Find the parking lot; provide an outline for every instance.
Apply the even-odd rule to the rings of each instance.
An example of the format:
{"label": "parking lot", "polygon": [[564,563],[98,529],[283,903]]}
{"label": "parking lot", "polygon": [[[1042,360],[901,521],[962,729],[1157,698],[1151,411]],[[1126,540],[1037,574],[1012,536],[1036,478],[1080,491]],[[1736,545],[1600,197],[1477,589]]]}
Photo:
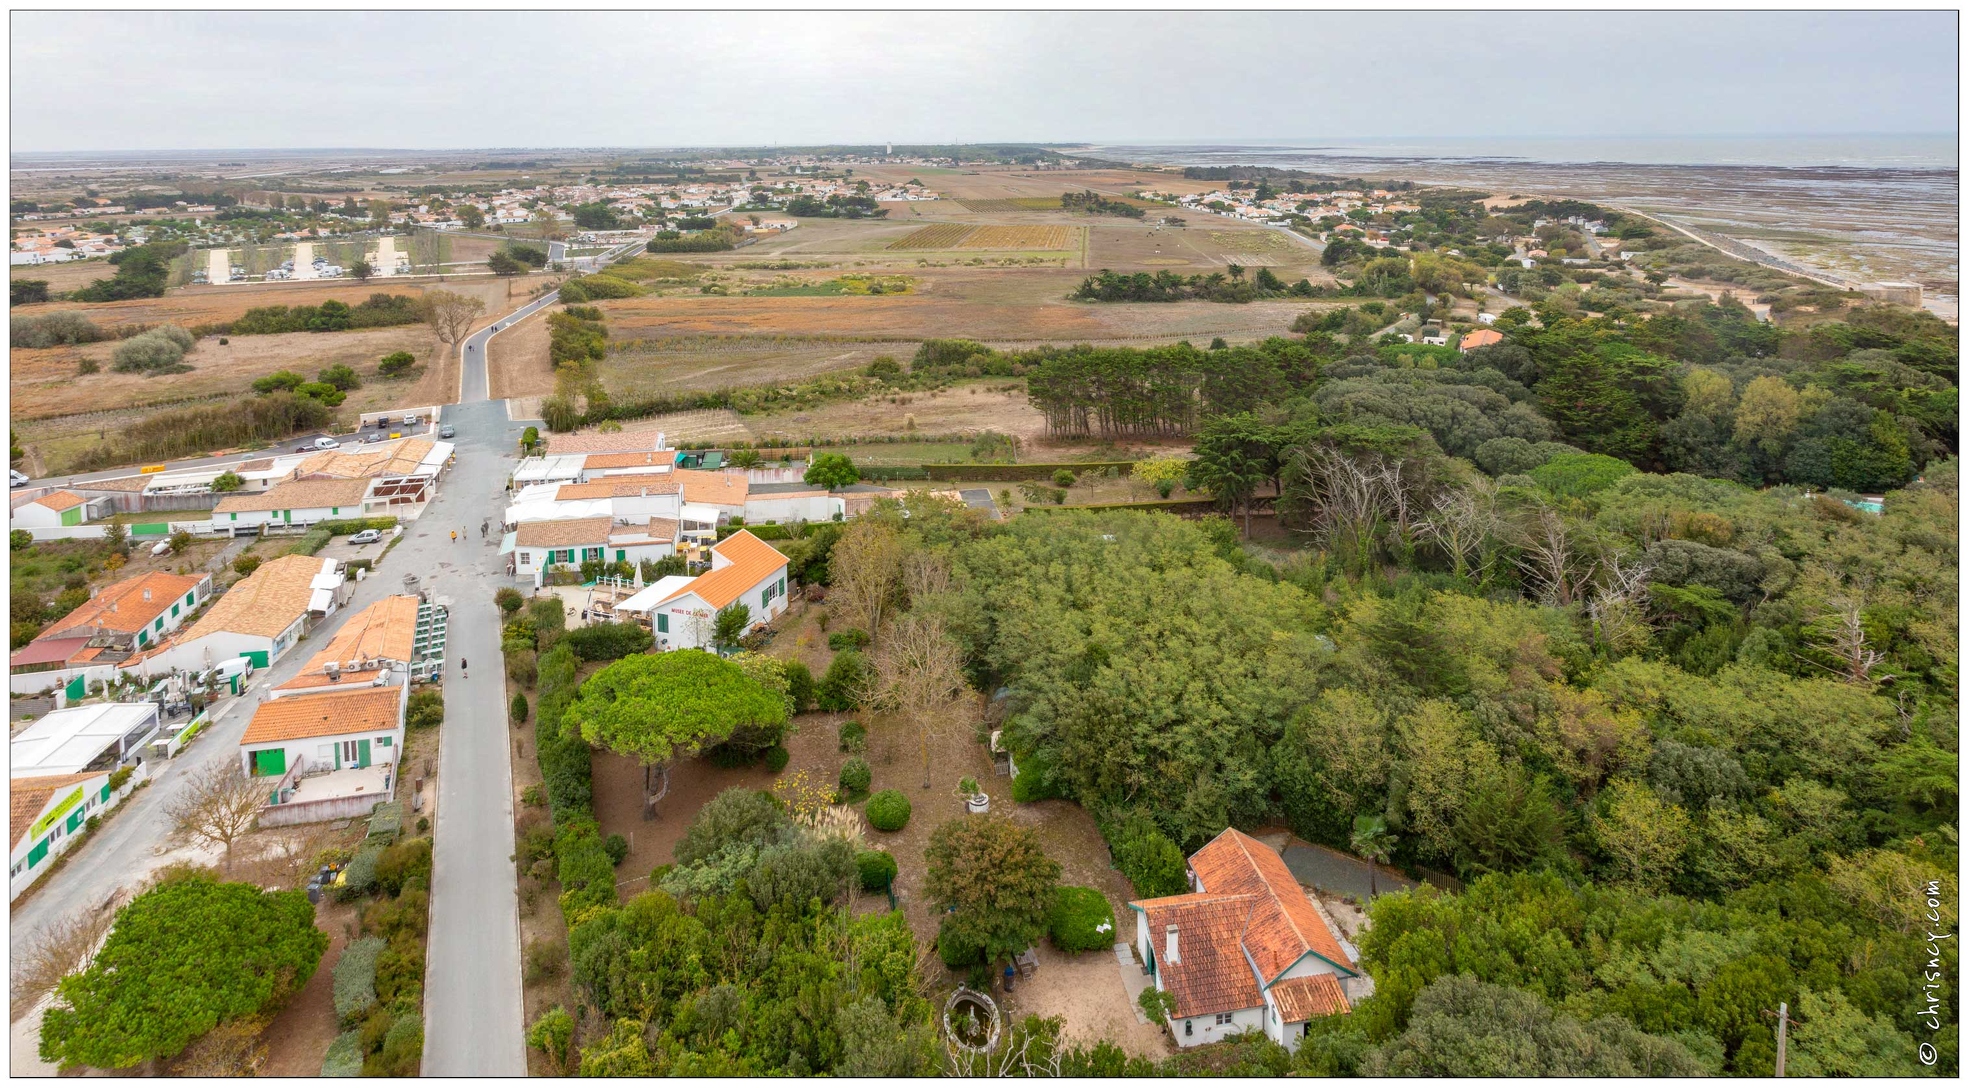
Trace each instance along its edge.
{"label": "parking lot", "polygon": [[317,554],[322,557],[346,561],[362,559],[373,562],[379,559],[393,537],[391,531],[384,530],[380,539],[372,544],[358,545],[351,544],[352,535],[334,537]]}

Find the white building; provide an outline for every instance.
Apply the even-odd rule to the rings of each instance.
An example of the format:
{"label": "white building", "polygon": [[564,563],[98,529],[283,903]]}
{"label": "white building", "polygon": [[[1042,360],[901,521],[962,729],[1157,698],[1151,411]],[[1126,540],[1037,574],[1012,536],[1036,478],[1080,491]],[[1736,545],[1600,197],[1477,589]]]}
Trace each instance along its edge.
{"label": "white building", "polygon": [[1167,1023],[1181,1048],[1217,1042],[1240,1032],[1257,1030],[1294,1051],[1314,1018],[1349,1013],[1352,998],[1364,997],[1372,983],[1359,972],[1354,954],[1330,927],[1275,850],[1235,829],[1228,829],[1189,858],[1190,893],[1129,903],[1136,918],[1135,950],[1157,988],[1172,995],[1176,1003]]}
{"label": "white building", "polygon": [[288,554],[268,561],[216,599],[199,619],[177,636],[129,662],[126,668],[152,677],[174,671],[201,672],[237,657],[246,657],[256,669],[264,669],[280,659],[299,641],[313,622],[333,613],[350,593],[339,560]]}
{"label": "white building", "polygon": [[737,604],[747,607],[751,627],[768,623],[785,611],[787,596],[787,560],[782,554],[744,529],[712,546],[712,570],[680,584],[668,577],[616,606],[616,611],[649,615],[658,649],[709,648],[713,642],[713,625],[717,612]]}
{"label": "white building", "polygon": [[259,822],[267,827],[361,816],[392,795],[403,742],[403,726],[409,689],[406,676],[393,683],[373,683],[356,689],[288,695],[267,700],[258,707],[240,742],[240,769],[249,777],[267,779],[269,803],[261,809]]}

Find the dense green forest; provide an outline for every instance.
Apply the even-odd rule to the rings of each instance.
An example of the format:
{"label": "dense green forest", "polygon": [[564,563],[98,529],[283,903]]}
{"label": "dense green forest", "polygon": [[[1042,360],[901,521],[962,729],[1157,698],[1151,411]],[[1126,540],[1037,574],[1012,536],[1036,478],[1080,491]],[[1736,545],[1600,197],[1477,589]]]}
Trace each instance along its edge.
{"label": "dense green forest", "polygon": [[[1678,474],[1645,474],[1614,458],[1559,448],[1540,465],[1489,476],[1413,429],[1332,425],[1304,429],[1282,453],[1280,518],[1305,549],[1246,544],[1233,521],[1134,512],[1030,514],[1000,527],[927,497],[885,515],[907,554],[882,594],[957,644],[976,690],[1009,692],[1005,723],[1021,769],[1015,800],[1068,797],[1096,813],[1123,872],[1143,888],[1154,841],[1187,852],[1225,828],[1283,821],[1304,837],[1349,850],[1357,816],[1385,821],[1398,865],[1465,881],[1460,894],[1425,890],[1378,899],[1361,953],[1380,990],[1286,1063],[1314,1073],[1769,1073],[1775,1036],[1761,1009],[1791,1002],[1793,1070],[1920,1073],[1924,1044],[1952,1071],[1956,950],[1923,934],[1953,932],[1956,906],[1956,466],[1946,460],[1870,514],[1833,497]],[[864,528],[820,558],[837,573],[879,534]],[[796,569],[815,564],[805,541],[789,545]],[[1946,1030],[1923,1026],[1932,996]],[[1932,957],[1940,988],[1923,989]]]}

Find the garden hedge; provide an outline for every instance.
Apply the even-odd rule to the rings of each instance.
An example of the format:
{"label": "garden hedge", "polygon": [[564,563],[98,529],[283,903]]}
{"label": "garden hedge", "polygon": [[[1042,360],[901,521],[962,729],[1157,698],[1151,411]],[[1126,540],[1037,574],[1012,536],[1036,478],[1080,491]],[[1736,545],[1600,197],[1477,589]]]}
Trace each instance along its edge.
{"label": "garden hedge", "polygon": [[1060,886],[1056,891],[1054,900],[1048,912],[1048,932],[1056,947],[1065,952],[1077,952],[1110,949],[1116,942],[1114,918],[1106,896],[1096,889],[1076,886]]}
{"label": "garden hedge", "polygon": [[911,815],[911,805],[907,797],[899,791],[891,789],[875,793],[865,805],[865,812],[872,826],[878,830],[888,832],[899,831],[905,827]]}
{"label": "garden hedge", "polygon": [[571,821],[556,834],[554,849],[557,866],[557,876],[562,888],[559,904],[570,927],[589,907],[614,906],[618,901],[615,885],[615,868],[593,819],[582,818]]}
{"label": "garden hedge", "polygon": [[1132,471],[1135,462],[1131,460],[1060,463],[986,464],[926,464],[922,466],[927,478],[935,480],[987,480],[992,481],[1051,480],[1058,471],[1064,470],[1078,475],[1105,470],[1115,470],[1115,475],[1126,475]]}
{"label": "garden hedge", "polygon": [[381,938],[371,936],[352,942],[347,946],[333,969],[333,997],[338,1019],[345,1025],[355,1022],[377,1004],[376,971],[378,957],[388,944]]}
{"label": "garden hedge", "polygon": [[893,855],[883,850],[858,851],[855,861],[861,888],[866,891],[877,892],[889,889],[898,872],[898,865]]}
{"label": "garden hedge", "polygon": [[337,1036],[325,1053],[320,1074],[323,1078],[336,1077],[354,1078],[361,1075],[364,1056],[362,1033],[359,1029],[345,1032]]}
{"label": "garden hedge", "polygon": [[837,782],[845,800],[857,799],[868,791],[872,780],[872,770],[866,761],[858,757],[852,757],[843,764]]}
{"label": "garden hedge", "polygon": [[1101,821],[1100,828],[1109,845],[1114,864],[1130,881],[1138,897],[1145,898],[1182,894],[1188,891],[1186,860],[1180,848],[1151,821],[1142,816],[1126,816]]}

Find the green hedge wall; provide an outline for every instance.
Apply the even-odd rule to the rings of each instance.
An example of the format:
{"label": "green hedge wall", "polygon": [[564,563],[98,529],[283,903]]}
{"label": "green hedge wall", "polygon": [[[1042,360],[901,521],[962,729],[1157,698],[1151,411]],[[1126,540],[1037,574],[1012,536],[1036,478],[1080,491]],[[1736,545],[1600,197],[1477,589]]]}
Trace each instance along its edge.
{"label": "green hedge wall", "polygon": [[[1118,470],[1122,475],[1132,471],[1134,461],[997,464],[926,464],[922,467],[928,479],[943,480],[1050,480],[1056,470],[1067,469],[1078,475],[1101,470]],[[864,475],[868,477],[873,470],[864,470]]]}

